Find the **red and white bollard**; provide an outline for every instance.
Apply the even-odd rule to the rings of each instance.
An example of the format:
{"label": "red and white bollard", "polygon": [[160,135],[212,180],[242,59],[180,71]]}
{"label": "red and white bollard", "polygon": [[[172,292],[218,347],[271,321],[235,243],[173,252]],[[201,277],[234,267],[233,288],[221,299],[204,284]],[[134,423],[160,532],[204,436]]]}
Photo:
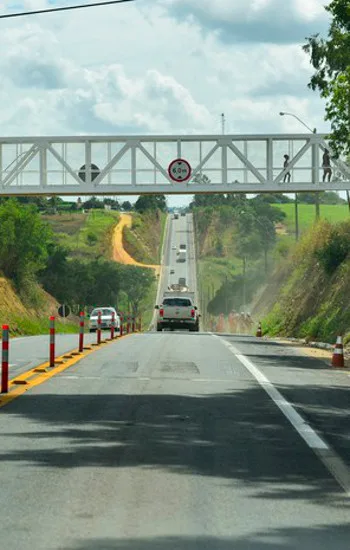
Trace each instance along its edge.
{"label": "red and white bollard", "polygon": [[8,389],[9,367],[9,325],[2,325],[2,361],[1,384],[1,393],[8,393]]}
{"label": "red and white bollard", "polygon": [[342,368],[345,366],[344,359],[343,341],[342,336],[338,336],[336,342],[333,352],[332,359],[332,366],[338,368]]}
{"label": "red and white bollard", "polygon": [[101,327],[102,321],[101,317],[102,317],[101,311],[98,312],[97,329],[97,344],[100,344],[101,342]]}
{"label": "red and white bollard", "polygon": [[54,316],[50,316],[50,347],[49,351],[50,359],[50,367],[54,367],[55,365],[55,318]]}
{"label": "red and white bollard", "polygon": [[122,313],[120,313],[120,335],[122,338],[123,334],[123,327],[124,317]]}
{"label": "red and white bollard", "polygon": [[84,344],[84,319],[85,317],[84,312],[80,312],[80,321],[79,326],[80,324],[79,331],[79,351],[80,353],[83,352]]}
{"label": "red and white bollard", "polygon": [[111,339],[114,339],[115,329],[115,316],[114,312],[112,312],[111,329]]}

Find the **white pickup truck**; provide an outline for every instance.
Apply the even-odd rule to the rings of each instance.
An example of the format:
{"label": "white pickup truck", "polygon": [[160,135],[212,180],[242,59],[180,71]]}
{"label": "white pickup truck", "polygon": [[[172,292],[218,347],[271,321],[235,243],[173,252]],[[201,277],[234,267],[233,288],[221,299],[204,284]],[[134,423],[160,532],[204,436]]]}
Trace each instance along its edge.
{"label": "white pickup truck", "polygon": [[156,305],[155,307],[158,311],[157,320],[157,331],[161,331],[167,327],[171,330],[178,329],[187,329],[192,332],[199,332],[199,317],[198,310],[193,301],[192,295],[187,296],[182,294],[166,293],[160,305]]}

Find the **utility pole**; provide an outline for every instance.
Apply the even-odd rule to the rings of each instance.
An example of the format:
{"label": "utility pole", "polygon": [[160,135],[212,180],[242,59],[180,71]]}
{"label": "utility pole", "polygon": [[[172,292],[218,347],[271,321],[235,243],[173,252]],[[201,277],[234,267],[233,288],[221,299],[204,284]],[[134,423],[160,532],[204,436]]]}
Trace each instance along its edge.
{"label": "utility pole", "polygon": [[297,242],[299,238],[299,226],[298,207],[298,195],[299,194],[295,193],[295,232],[295,238]]}
{"label": "utility pole", "polygon": [[222,131],[222,135],[225,135],[225,115],[223,112],[221,115],[221,123]]}

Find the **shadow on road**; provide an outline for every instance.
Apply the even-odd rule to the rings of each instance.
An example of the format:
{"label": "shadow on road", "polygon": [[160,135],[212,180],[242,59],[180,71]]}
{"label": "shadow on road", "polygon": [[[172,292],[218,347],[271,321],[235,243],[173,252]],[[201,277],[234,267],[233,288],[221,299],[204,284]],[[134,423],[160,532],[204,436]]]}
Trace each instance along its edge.
{"label": "shadow on road", "polygon": [[[6,407],[8,434],[3,433],[0,461],[12,461],[35,466],[63,468],[77,468],[93,466],[113,468],[138,467],[153,467],[190,475],[212,476],[254,486],[257,490],[257,498],[290,499],[312,499],[320,504],[329,503],[329,494],[333,493],[337,505],[346,505],[341,491],[321,462],[317,459],[258,386],[230,393],[193,396],[144,394],[138,395],[121,395],[97,394],[86,395],[26,394]],[[349,414],[345,408],[345,400],[334,397],[332,410],[324,413],[344,417]],[[14,423],[8,424],[10,414],[21,418],[16,424],[18,433],[13,433]],[[309,387],[304,391],[317,392],[323,390]],[[332,394],[332,388],[327,388],[328,395]],[[339,387],[333,390],[339,395]],[[25,417],[30,423],[22,422]]]}
{"label": "shadow on road", "polygon": [[144,539],[117,539],[107,538],[84,541],[72,546],[66,547],[61,550],[297,550],[329,550],[334,547],[338,550],[348,550],[349,544],[350,527],[342,525],[333,525],[327,527],[321,526],[317,528],[288,528],[276,530],[271,530],[242,538],[232,538],[228,539],[209,537],[183,537],[179,536]]}

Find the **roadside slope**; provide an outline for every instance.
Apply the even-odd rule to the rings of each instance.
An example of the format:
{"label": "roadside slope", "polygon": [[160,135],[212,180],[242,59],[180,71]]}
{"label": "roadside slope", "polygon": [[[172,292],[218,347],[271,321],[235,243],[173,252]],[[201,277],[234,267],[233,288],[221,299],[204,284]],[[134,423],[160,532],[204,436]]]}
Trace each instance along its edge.
{"label": "roadside slope", "polygon": [[154,269],[157,276],[160,272],[160,265],[154,265],[144,264],[135,260],[125,249],[123,243],[123,234],[124,228],[132,228],[132,216],[129,214],[121,213],[119,222],[114,229],[112,240],[113,245],[112,248],[112,258],[117,262],[126,265],[133,265],[141,267]]}

